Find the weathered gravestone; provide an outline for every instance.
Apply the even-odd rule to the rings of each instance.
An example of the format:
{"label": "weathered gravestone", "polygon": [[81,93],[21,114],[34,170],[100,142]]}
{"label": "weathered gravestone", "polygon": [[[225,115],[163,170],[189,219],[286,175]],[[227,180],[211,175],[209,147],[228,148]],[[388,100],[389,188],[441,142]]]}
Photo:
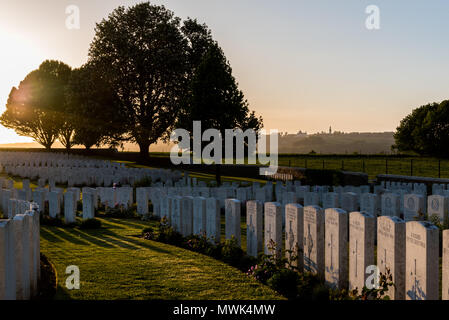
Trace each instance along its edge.
{"label": "weathered gravestone", "polygon": [[314,192],[305,192],[304,199],[304,206],[310,206],[319,205],[319,197],[318,193]]}
{"label": "weathered gravestone", "polygon": [[55,218],[60,215],[61,207],[58,193],[51,191],[53,192],[49,192],[49,214],[51,218]]}
{"label": "weathered gravestone", "polygon": [[322,278],[324,278],[324,268],[325,246],[325,217],[322,208],[315,206],[304,207],[304,242],[303,240],[304,248],[304,270],[318,275]]}
{"label": "weathered gravestone", "polygon": [[367,212],[351,212],[349,215],[349,290],[353,290],[357,289],[360,295],[367,279],[367,275],[366,270],[368,266],[374,265],[374,242],[375,218]]}
{"label": "weathered gravestone", "polygon": [[182,215],[181,206],[181,201],[182,197],[178,196],[174,196],[173,198],[172,196],[171,213],[171,224],[173,228],[173,230],[177,232],[181,232],[181,213]]}
{"label": "weathered gravestone", "polygon": [[0,220],[0,289],[0,300],[16,300],[16,284],[14,248],[14,224],[12,220]]}
{"label": "weathered gravestone", "polygon": [[270,255],[275,255],[280,257],[282,248],[282,208],[280,203],[274,202],[267,202],[264,206],[265,223],[264,232],[264,250],[265,254]]}
{"label": "weathered gravestone", "polygon": [[399,217],[400,213],[400,201],[398,195],[391,193],[386,193],[381,195],[381,210],[382,216],[395,216]]}
{"label": "weathered gravestone", "polygon": [[435,215],[439,219],[440,223],[447,227],[448,226],[449,226],[448,216],[449,208],[449,199],[446,197],[439,195],[430,195],[432,196],[428,196],[427,205],[427,210],[429,218],[430,218]]}
{"label": "weathered gravestone", "polygon": [[439,297],[439,229],[434,225],[428,222],[422,221],[411,221],[406,223],[406,266],[405,291],[407,300],[437,300]]}
{"label": "weathered gravestone", "polygon": [[238,246],[242,245],[241,244],[241,230],[240,226],[241,212],[241,202],[236,199],[226,199],[225,204],[225,235],[226,239],[230,239],[233,237],[235,238]]}
{"label": "weathered gravestone", "polygon": [[379,210],[378,205],[378,197],[376,194],[372,193],[364,193],[361,195],[360,202],[360,211],[369,213],[371,215],[375,217],[376,217]]}
{"label": "weathered gravestone", "polygon": [[343,289],[348,287],[348,215],[345,210],[332,208],[325,210],[325,280],[327,284],[333,288]]}
{"label": "weathered gravestone", "polygon": [[409,221],[413,220],[421,215],[424,215],[426,212],[426,204],[425,197],[421,195],[415,194],[407,194],[405,195],[404,196],[404,219],[405,221]]}
{"label": "weathered gravestone", "polygon": [[323,207],[324,209],[333,208],[339,208],[339,197],[338,193],[334,192],[323,193]]}
{"label": "weathered gravestone", "polygon": [[82,200],[83,206],[82,208],[83,212],[83,219],[94,219],[95,215],[94,196],[92,193],[87,193],[83,194],[83,202]]}
{"label": "weathered gravestone", "polygon": [[201,235],[206,234],[206,198],[202,197],[195,197],[193,200],[193,233],[197,235]]}
{"label": "weathered gravestone", "polygon": [[215,198],[206,198],[206,234],[208,238],[211,242],[220,242],[221,237],[220,236],[221,227],[220,214],[220,207],[219,200]]}
{"label": "weathered gravestone", "polygon": [[142,215],[148,215],[149,211],[148,201],[149,203],[148,193],[146,188],[136,188],[136,194],[137,210],[137,214]]}
{"label": "weathered gravestone", "polygon": [[387,294],[393,300],[405,300],[405,230],[406,226],[405,221],[398,217],[382,216],[377,218],[377,264],[380,273],[387,276],[387,268],[392,276],[392,282],[396,285],[393,287],[389,287]]}
{"label": "weathered gravestone", "polygon": [[449,230],[443,230],[442,239],[442,299],[445,300],[449,300]]}
{"label": "weathered gravestone", "polygon": [[347,192],[342,194],[342,198],[341,209],[342,209],[348,213],[357,211],[357,194],[353,192]]}
{"label": "weathered gravestone", "polygon": [[259,201],[255,200],[253,201],[247,201],[246,206],[247,239],[247,254],[250,256],[257,257],[258,253],[263,250],[263,203]]}
{"label": "weathered gravestone", "polygon": [[304,220],[303,215],[304,213],[302,205],[291,203],[285,206],[285,242],[286,258],[291,262],[293,266],[297,267],[299,271],[303,271],[303,244]]}
{"label": "weathered gravestone", "polygon": [[30,280],[30,271],[31,245],[29,241],[30,233],[30,216],[23,214],[18,214],[13,218],[14,232],[14,242],[16,278],[16,300],[26,300],[30,299],[30,291],[31,285]]}
{"label": "weathered gravestone", "polygon": [[74,202],[74,194],[71,192],[66,192],[64,195],[64,213],[65,223],[74,223],[76,220],[75,210],[76,210]]}
{"label": "weathered gravestone", "polygon": [[186,237],[192,234],[193,230],[193,197],[189,196],[184,196],[181,200],[181,234],[185,237]]}

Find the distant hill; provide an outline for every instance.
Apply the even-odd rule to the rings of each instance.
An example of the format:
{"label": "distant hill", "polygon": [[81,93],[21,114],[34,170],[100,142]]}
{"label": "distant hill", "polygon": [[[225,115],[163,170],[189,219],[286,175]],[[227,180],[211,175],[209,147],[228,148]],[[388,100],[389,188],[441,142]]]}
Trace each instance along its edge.
{"label": "distant hill", "polygon": [[333,134],[323,133],[308,135],[284,135],[279,138],[279,153],[294,153],[305,154],[313,151],[317,153],[328,154],[348,154],[355,153],[368,154],[391,153],[391,147],[394,143],[393,132],[373,133],[343,133],[337,132]]}
{"label": "distant hill", "polygon": [[[373,133],[341,133],[337,132],[332,134],[322,133],[308,135],[304,134],[300,135],[291,134],[287,135],[281,135],[279,138],[279,153],[291,153],[306,154],[312,151],[323,154],[349,154],[356,153],[368,154],[391,153],[391,147],[394,143],[393,132]],[[29,143],[0,144],[0,148],[43,148],[39,144],[32,142]],[[159,143],[150,147],[150,152],[170,152],[171,148],[174,144],[167,144]],[[136,144],[126,143],[122,151],[138,152],[139,148]],[[64,148],[58,141],[52,146],[55,148]]]}

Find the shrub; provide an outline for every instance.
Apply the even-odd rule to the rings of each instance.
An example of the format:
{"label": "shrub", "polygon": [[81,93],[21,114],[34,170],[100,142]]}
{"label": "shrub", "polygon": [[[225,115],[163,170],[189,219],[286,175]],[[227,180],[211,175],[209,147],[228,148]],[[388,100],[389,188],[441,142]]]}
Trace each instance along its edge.
{"label": "shrub", "polygon": [[143,232],[142,230],[142,235],[144,239],[149,240],[153,240],[155,239],[155,235],[153,229],[154,228],[149,227],[148,228],[144,228]]}
{"label": "shrub", "polygon": [[79,226],[80,229],[96,229],[101,228],[101,221],[97,219],[93,218],[94,219],[89,219],[81,221],[81,222]]}
{"label": "shrub", "polygon": [[298,292],[298,284],[299,276],[297,272],[289,269],[284,268],[279,270],[274,273],[272,277],[268,279],[267,284],[273,289],[289,299],[297,298]]}
{"label": "shrub", "polygon": [[231,239],[225,240],[221,247],[221,260],[229,264],[238,268],[241,266],[241,261],[245,254],[235,238],[233,236]]}
{"label": "shrub", "polygon": [[117,204],[113,207],[107,207],[105,211],[105,215],[106,217],[119,218],[132,218],[136,217],[135,210],[135,205],[126,208],[122,205]]}
{"label": "shrub", "polygon": [[151,177],[146,177],[140,180],[136,181],[135,180],[134,186],[135,188],[144,187],[150,187],[152,185],[152,181]]}
{"label": "shrub", "polygon": [[47,215],[42,215],[41,213],[40,218],[40,224],[42,225],[59,227],[63,227],[64,225],[64,223],[62,219],[58,217],[54,218],[51,217]]}

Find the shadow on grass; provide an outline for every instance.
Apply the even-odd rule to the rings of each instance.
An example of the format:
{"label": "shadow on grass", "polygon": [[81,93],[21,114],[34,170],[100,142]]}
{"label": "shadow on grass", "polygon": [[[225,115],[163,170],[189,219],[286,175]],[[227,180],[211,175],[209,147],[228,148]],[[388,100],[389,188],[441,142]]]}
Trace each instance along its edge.
{"label": "shadow on grass", "polygon": [[53,233],[49,230],[42,231],[42,236],[47,240],[51,242],[56,242],[67,241],[76,244],[86,245],[93,244],[93,245],[105,248],[114,248],[119,247],[131,250],[138,250],[143,248],[161,253],[170,254],[172,253],[169,251],[150,244],[149,241],[140,241],[132,236],[125,237],[114,232],[108,229],[103,228],[94,230],[82,230],[70,228],[56,228]]}
{"label": "shadow on grass", "polygon": [[54,228],[51,230],[48,228],[42,228],[41,231],[41,235],[47,240],[51,242],[62,242],[66,241],[74,244],[83,245],[89,245],[89,243],[76,238],[67,233],[67,230],[73,230],[70,228],[63,228],[57,227],[59,228]]}

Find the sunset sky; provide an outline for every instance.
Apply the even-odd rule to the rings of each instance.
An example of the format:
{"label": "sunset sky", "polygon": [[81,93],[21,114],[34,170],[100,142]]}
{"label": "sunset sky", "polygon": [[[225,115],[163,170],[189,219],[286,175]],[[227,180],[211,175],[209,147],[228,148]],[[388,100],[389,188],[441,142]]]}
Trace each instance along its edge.
{"label": "sunset sky", "polygon": [[[230,61],[234,74],[253,109],[264,118],[265,128],[293,133],[302,130],[311,133],[327,130],[331,126],[336,131],[394,131],[400,120],[414,108],[424,104],[449,98],[449,1],[361,0],[290,0],[265,1],[261,0],[158,0],[151,3],[163,4],[181,18],[192,17],[208,25]],[[0,112],[4,111],[9,91],[45,59],[58,59],[76,68],[86,62],[88,47],[93,37],[95,24],[120,5],[131,5],[140,1],[100,0],[67,1],[59,0],[2,0],[0,4]],[[81,30],[68,30],[65,25],[66,15],[65,10],[68,5],[79,5],[81,16]],[[373,4],[380,8],[380,30],[368,30],[365,26],[365,7]],[[0,126],[0,143],[32,141]]]}

